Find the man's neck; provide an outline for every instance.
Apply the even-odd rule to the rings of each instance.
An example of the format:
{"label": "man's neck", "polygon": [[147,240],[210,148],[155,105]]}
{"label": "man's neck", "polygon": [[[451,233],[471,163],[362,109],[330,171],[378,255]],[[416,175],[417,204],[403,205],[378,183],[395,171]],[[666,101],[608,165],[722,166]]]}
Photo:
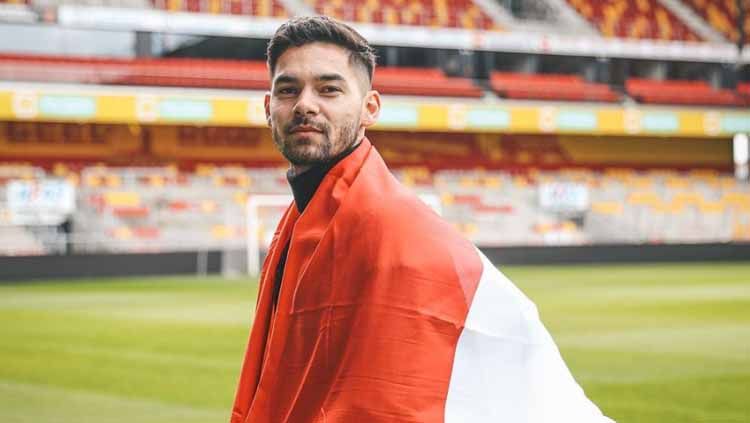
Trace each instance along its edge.
{"label": "man's neck", "polygon": [[292,179],[301,174],[305,172],[313,167],[313,165],[300,165],[290,164],[290,167],[287,172],[287,178]]}
{"label": "man's neck", "polygon": [[318,164],[298,166],[293,164],[287,172],[287,178],[290,184],[298,211],[302,213],[316,191],[318,187],[329,170],[355,150],[361,144],[361,140],[359,140],[327,162]]}

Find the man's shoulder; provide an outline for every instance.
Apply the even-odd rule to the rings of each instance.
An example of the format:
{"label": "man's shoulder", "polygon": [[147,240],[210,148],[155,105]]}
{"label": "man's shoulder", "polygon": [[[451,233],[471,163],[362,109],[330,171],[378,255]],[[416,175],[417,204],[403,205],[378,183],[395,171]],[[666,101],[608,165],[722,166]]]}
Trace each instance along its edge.
{"label": "man's shoulder", "polygon": [[475,247],[449,223],[440,216],[414,193],[402,185],[390,174],[374,183],[365,184],[352,192],[351,204],[346,213],[347,230],[369,240],[370,246],[368,251],[372,253],[393,255],[398,257],[426,260],[439,260],[447,256],[456,256],[456,250],[466,251],[471,249],[472,255]]}

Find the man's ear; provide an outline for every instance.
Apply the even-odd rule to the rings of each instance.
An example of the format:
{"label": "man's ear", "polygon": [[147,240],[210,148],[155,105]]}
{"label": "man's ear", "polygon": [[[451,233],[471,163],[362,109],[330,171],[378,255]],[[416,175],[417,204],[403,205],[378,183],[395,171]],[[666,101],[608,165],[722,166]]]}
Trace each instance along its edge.
{"label": "man's ear", "polygon": [[270,105],[270,99],[271,97],[270,92],[266,92],[264,98],[264,106],[266,119],[269,126],[270,128],[271,124]]}
{"label": "man's ear", "polygon": [[362,110],[361,121],[362,126],[366,128],[374,125],[377,121],[379,116],[381,105],[380,94],[375,90],[371,90],[366,93]]}

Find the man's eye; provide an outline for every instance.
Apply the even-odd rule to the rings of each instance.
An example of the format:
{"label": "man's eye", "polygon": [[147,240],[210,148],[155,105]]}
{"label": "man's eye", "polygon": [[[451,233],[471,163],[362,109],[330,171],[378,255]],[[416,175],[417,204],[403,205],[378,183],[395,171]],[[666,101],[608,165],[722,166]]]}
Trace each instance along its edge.
{"label": "man's eye", "polygon": [[282,87],[284,88],[279,88],[277,91],[278,94],[285,95],[289,95],[294,94],[296,93],[296,89],[292,87]]}
{"label": "man's eye", "polygon": [[339,92],[343,91],[338,87],[334,86],[324,86],[321,91],[324,93],[332,93]]}

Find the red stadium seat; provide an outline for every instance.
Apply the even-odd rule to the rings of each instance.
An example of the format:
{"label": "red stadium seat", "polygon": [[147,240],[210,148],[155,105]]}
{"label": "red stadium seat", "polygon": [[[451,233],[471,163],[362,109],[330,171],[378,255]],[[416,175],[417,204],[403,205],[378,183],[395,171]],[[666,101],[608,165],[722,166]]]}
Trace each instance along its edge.
{"label": "red stadium seat", "polygon": [[142,218],[148,216],[149,212],[148,207],[142,206],[135,207],[119,207],[113,208],[112,213],[116,216],[122,218],[131,219]]}
{"label": "red stadium seat", "polygon": [[409,68],[377,68],[372,86],[382,94],[405,95],[443,96],[464,97],[482,97],[482,90],[474,85],[470,79],[445,76],[439,69]]}
{"label": "red stadium seat", "polygon": [[702,105],[735,106],[741,106],[745,103],[742,98],[731,90],[723,89],[714,89],[706,81],[661,81],[642,79],[628,79],[626,83],[626,89],[629,95],[638,101],[644,103],[667,104]]}
{"label": "red stadium seat", "polygon": [[745,105],[750,106],[750,83],[741,83],[737,85],[737,91],[740,96],[744,99]]}
{"label": "red stadium seat", "polygon": [[583,101],[617,102],[619,97],[608,85],[588,82],[577,76],[571,75],[523,74],[498,72],[492,72],[490,79],[490,85],[497,94],[507,98],[524,99]]}

